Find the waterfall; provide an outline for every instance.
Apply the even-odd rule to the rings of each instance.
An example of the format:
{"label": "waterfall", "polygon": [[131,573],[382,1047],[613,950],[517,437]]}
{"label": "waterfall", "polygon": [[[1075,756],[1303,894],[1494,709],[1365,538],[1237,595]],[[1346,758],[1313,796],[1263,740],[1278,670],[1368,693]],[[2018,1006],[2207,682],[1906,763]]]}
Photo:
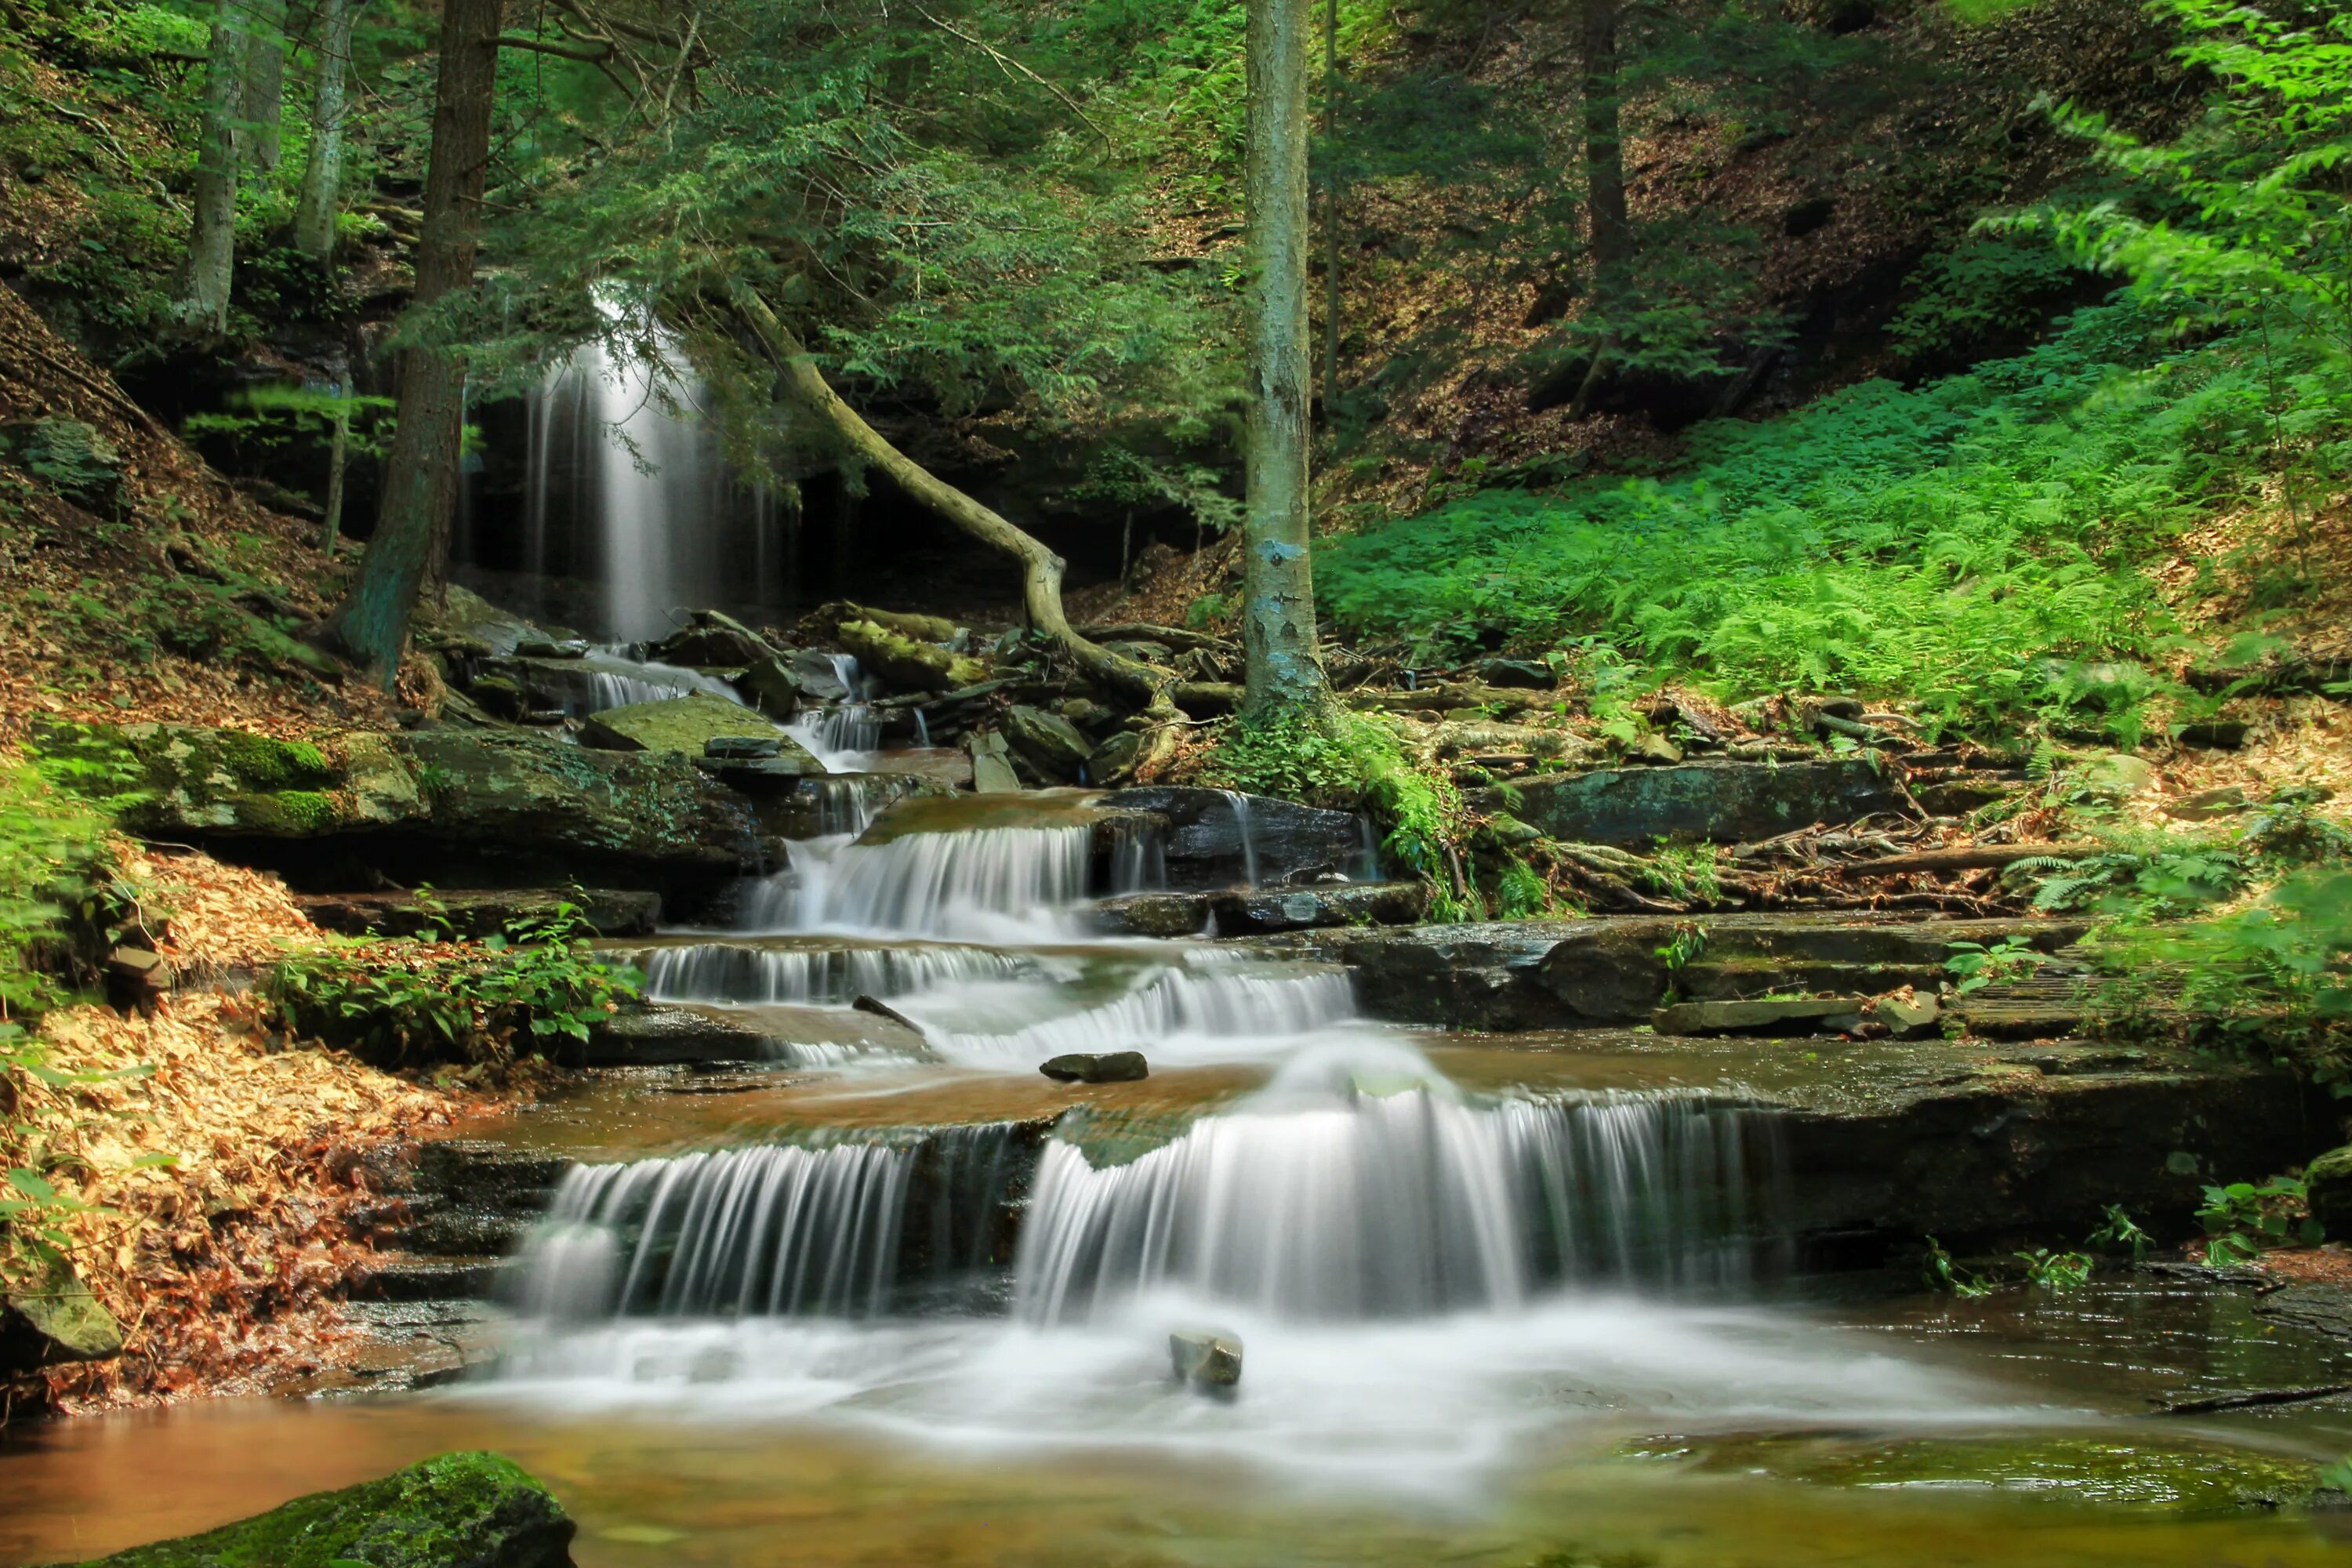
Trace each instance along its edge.
{"label": "waterfall", "polygon": [[626,645],[594,648],[579,662],[589,681],[583,712],[602,711],[607,709],[701,693],[740,705],[742,698],[729,682],[691,668],[632,657]]}
{"label": "waterfall", "polygon": [[656,1001],[746,1005],[782,1004],[845,1005],[861,994],[889,997],[943,984],[1037,976],[1036,963],[984,947],[932,946],[768,948],[737,943],[708,942],[611,952],[609,956],[644,970],[646,995]]}
{"label": "waterfall", "polygon": [[520,1305],[533,1317],[572,1319],[652,1313],[678,1316],[870,1313],[878,1310],[894,1275],[912,1152],[878,1144],[818,1149],[782,1145],[694,1153],[621,1164],[575,1166],[563,1179],[546,1219],[527,1242],[518,1264]]}
{"label": "waterfall", "polygon": [[828,655],[835,678],[844,695],[832,705],[805,710],[789,729],[793,737],[834,771],[841,771],[880,746],[880,718],[871,702],[872,686],[854,656],[838,652]]}
{"label": "waterfall", "polygon": [[909,833],[881,845],[799,845],[793,870],[757,885],[746,895],[742,913],[744,930],[776,931],[835,931],[997,940],[1024,930],[1031,936],[1061,935],[1055,913],[1077,904],[1087,892],[1092,829],[1087,825],[1047,827],[994,827],[957,832]]}
{"label": "waterfall", "polygon": [[1351,983],[1344,973],[1219,964],[1203,973],[1186,968],[1158,970],[1115,1000],[1000,1033],[948,1027],[959,998],[944,997],[945,1006],[926,1005],[922,997],[911,998],[902,1009],[925,1026],[934,1048],[955,1061],[982,1066],[1028,1065],[1066,1052],[1144,1049],[1156,1060],[1232,1059],[1297,1044],[1300,1038],[1344,1023],[1355,1016]]}
{"label": "waterfall", "polygon": [[650,351],[641,358],[598,340],[583,344],[549,374],[531,409],[527,562],[534,572],[547,569],[550,540],[549,496],[556,461],[570,458],[583,532],[593,532],[604,629],[615,637],[646,640],[669,631],[675,606],[737,604],[758,597],[766,584],[755,581],[749,595],[730,557],[736,528],[735,488],[713,435],[698,413],[705,390],[666,329],[636,316],[616,292],[601,290],[596,304],[613,335],[640,339]]}
{"label": "waterfall", "polygon": [[1539,1287],[1559,1281],[1660,1286],[1708,1285],[1741,1277],[1756,1245],[1751,1165],[1770,1163],[1773,1148],[1750,1149],[1748,1112],[1683,1096],[1478,1108],[1463,1100],[1402,1047],[1382,1055],[1354,1051],[1304,1058],[1236,1111],[1202,1119],[1181,1139],[1125,1164],[1097,1169],[1076,1145],[1049,1144],[1035,1183],[1016,1263],[1018,1310],[1036,1323],[1079,1321],[1139,1292],[1166,1287],[1302,1321],[1392,1318],[1523,1307]]}
{"label": "waterfall", "polygon": [[1238,791],[1220,791],[1232,809],[1244,863],[1244,886],[1255,889],[1259,884],[1259,858],[1255,842],[1253,817],[1247,795]]}

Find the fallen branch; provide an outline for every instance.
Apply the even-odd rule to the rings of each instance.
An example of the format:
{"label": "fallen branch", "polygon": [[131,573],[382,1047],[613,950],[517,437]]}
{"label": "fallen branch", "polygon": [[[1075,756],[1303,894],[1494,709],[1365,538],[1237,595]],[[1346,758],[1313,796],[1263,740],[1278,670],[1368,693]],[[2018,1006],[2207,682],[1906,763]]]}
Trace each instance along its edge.
{"label": "fallen branch", "polygon": [[2155,1414],[2170,1415],[2207,1414],[2229,1410],[2269,1406],[2310,1402],[2352,1393],[2352,1384],[2327,1384],[2254,1390],[2200,1398],[2158,1403]]}
{"label": "fallen branch", "polygon": [[1819,869],[1842,875],[1870,878],[2005,867],[2032,858],[2084,859],[2102,852],[2104,847],[2095,843],[2046,843],[2035,844],[1974,846],[1890,856],[1875,859],[1842,863],[1824,863]]}

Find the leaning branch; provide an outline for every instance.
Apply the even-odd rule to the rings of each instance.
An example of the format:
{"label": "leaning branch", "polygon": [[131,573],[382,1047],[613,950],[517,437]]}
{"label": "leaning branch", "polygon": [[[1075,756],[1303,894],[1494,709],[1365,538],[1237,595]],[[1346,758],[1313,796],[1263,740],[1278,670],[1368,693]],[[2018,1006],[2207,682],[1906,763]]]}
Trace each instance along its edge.
{"label": "leaning branch", "polygon": [[615,58],[615,47],[609,40],[574,42],[550,40],[518,35],[499,35],[493,40],[499,47],[525,50],[587,63],[604,63]]}
{"label": "leaning branch", "polygon": [[824,378],[808,350],[752,289],[737,282],[730,287],[731,302],[779,370],[788,396],[824,421],[860,459],[885,473],[914,500],[967,534],[1020,563],[1023,571],[1024,608],[1030,626],[1060,647],[1085,673],[1143,700],[1155,719],[1175,720],[1175,682],[1170,673],[1104,647],[1079,635],[1067,620],[1060,592],[1066,563],[1038,540],[966,493],[944,482],[901,452],[842,400]]}
{"label": "leaning branch", "polygon": [[1058,87],[1022,62],[1000,50],[976,36],[961,31],[918,5],[913,7],[917,15],[942,31],[984,52],[1009,76],[1017,72],[1052,94],[1108,147],[1112,139],[1078,104]]}

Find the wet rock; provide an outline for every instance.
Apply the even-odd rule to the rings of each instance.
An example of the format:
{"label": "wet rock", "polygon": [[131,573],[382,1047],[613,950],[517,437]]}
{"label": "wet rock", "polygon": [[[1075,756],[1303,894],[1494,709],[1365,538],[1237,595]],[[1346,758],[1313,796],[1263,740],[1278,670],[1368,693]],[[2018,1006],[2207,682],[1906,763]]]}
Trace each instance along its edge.
{"label": "wet rock", "polygon": [[975,782],[975,766],[971,753],[957,746],[893,748],[874,758],[876,773],[909,777],[944,791],[971,790]]}
{"label": "wet rock", "polygon": [[2181,745],[2193,748],[2236,751],[2243,747],[2249,729],[2247,721],[2237,720],[2217,720],[2189,723],[2179,732],[2177,738]]}
{"label": "wet rock", "polygon": [[1559,1004],[1573,1025],[1610,1025],[1646,1019],[1665,992],[1671,974],[1663,951],[1675,936],[1672,922],[1662,921],[1610,922],[1568,935],[1546,952],[1538,966],[1534,983]]}
{"label": "wet rock", "polygon": [[[791,658],[782,655],[772,655],[753,662],[740,675],[731,678],[731,683],[755,708],[774,721],[786,721],[794,717],[803,704],[806,689]],[[824,679],[835,688],[841,685],[827,664]]]}
{"label": "wet rock", "polygon": [[2307,1200],[2313,1216],[2324,1226],[2331,1238],[2341,1239],[2352,1236],[2352,1143],[2326,1152],[2310,1163],[2305,1175]]}
{"label": "wet rock", "polygon": [[141,1547],[97,1560],[89,1568],[318,1568],[362,1563],[375,1568],[571,1568],[570,1546],[577,1528],[546,1488],[510,1460],[485,1452],[457,1452],[435,1457],[374,1482],[298,1499],[268,1513],[211,1531]]}
{"label": "wet rock", "polygon": [[[605,710],[584,720],[579,735],[584,746],[614,751],[677,752],[695,758],[706,755],[710,742],[744,736],[751,715],[744,708],[706,693],[698,693]],[[803,773],[823,773],[824,765],[797,742],[780,733],[775,736],[778,759],[788,762]]]}
{"label": "wet rock", "polygon": [[1120,731],[1107,738],[1088,754],[1086,762],[1087,776],[1092,784],[1108,786],[1125,783],[1130,776],[1142,752],[1143,742],[1141,735],[1129,731]]}
{"label": "wet rock", "polygon": [[1549,689],[1557,685],[1557,678],[1549,667],[1538,661],[1498,658],[1486,660],[1477,665],[1476,671],[1480,679],[1492,686],[1509,688]]}
{"label": "wet rock", "polygon": [[1899,1038],[1922,1037],[1937,1033],[1940,1027],[1941,1009],[1934,995],[1921,994],[1907,998],[1891,995],[1877,998],[1864,1009],[1864,1018],[1883,1026],[1894,1037]]}
{"label": "wet rock", "polygon": [[129,946],[115,947],[105,964],[109,998],[119,1006],[145,1007],[170,990],[175,979],[171,963],[152,951]]}
{"label": "wet rock", "polygon": [[1244,818],[1256,861],[1258,884],[1268,887],[1313,881],[1317,878],[1361,874],[1366,855],[1365,827],[1354,815],[1261,797],[1244,797],[1238,814],[1234,801],[1219,791],[1193,787],[1150,786],[1120,790],[1106,801],[1114,808],[1149,813],[1164,818],[1169,826],[1165,844],[1169,885],[1173,890],[1206,890],[1237,886],[1245,879]]}
{"label": "wet rock", "polygon": [[910,1026],[870,1012],[812,1006],[709,1006],[656,1004],[627,1007],[592,1026],[589,1041],[566,1050],[565,1065],[588,1067],[692,1065],[764,1062],[788,1064],[810,1059],[810,1047],[821,1057],[837,1054],[839,1047],[884,1050],[916,1058],[928,1050],[921,1034]]}
{"label": "wet rock", "polygon": [[1006,738],[1022,757],[1046,777],[1060,783],[1078,783],[1092,750],[1091,742],[1067,721],[1044,710],[1014,703],[1004,715]]}
{"label": "wet rock", "polygon": [[740,669],[775,657],[776,650],[749,628],[719,612],[695,611],[688,626],[649,647],[649,658],[659,662],[700,668]]}
{"label": "wet rock", "polygon": [[1843,759],[1771,766],[1729,762],[1599,771],[1538,778],[1481,794],[1474,803],[1481,811],[1507,810],[1550,837],[1570,842],[1649,846],[1661,837],[1738,842],[1760,840],[1817,823],[1841,824],[1875,814],[1908,812],[1909,805],[1900,786],[1864,759]]}
{"label": "wet rock", "polygon": [[812,770],[796,759],[778,756],[751,758],[707,755],[693,759],[695,767],[730,789],[752,796],[789,795],[795,792],[803,779],[812,775]]}
{"label": "wet rock", "polygon": [[1420,882],[1385,882],[1314,886],[1282,891],[1234,891],[1210,896],[1218,936],[1240,936],[1338,926],[1412,925],[1426,912],[1430,888]]}
{"label": "wet rock", "polygon": [[585,658],[593,646],[584,639],[576,638],[555,640],[541,637],[527,637],[517,641],[513,650],[516,658],[568,661]]}
{"label": "wet rock", "polygon": [[782,757],[783,736],[772,732],[765,734],[715,736],[704,742],[703,755],[714,759],[769,759]]}
{"label": "wet rock", "polygon": [[500,676],[481,676],[466,687],[467,696],[486,712],[496,718],[511,722],[520,722],[534,706],[523,686],[511,679]]}
{"label": "wet rock", "polygon": [[1057,1056],[1040,1065],[1040,1073],[1055,1081],[1093,1084],[1139,1081],[1149,1078],[1148,1063],[1142,1053],[1131,1050],[1104,1053],[1073,1053]]}
{"label": "wet rock", "polygon": [[2116,752],[2095,757],[2082,768],[2079,778],[2081,784],[2095,794],[2115,800],[2129,799],[2149,788],[2155,781],[2155,769],[2151,763],[2127,753]]}
{"label": "wet rock", "polygon": [[0,1289],[0,1375],[62,1363],[100,1360],[119,1354],[124,1342],[121,1328],[68,1263],[57,1259],[39,1274],[27,1273]]}
{"label": "wet rock", "polygon": [[1653,1027],[1659,1035],[1700,1037],[1732,1034],[1807,1035],[1823,1027],[1835,1028],[1834,1019],[1859,1019],[1864,1003],[1859,998],[1680,1003],[1659,1009],[1653,1016]]}
{"label": "wet rock", "polygon": [[444,926],[458,935],[476,939],[499,933],[516,922],[552,919],[562,906],[572,905],[577,917],[600,935],[617,936],[650,933],[659,915],[660,899],[657,893],[623,889],[437,889],[425,893],[394,891],[299,895],[296,900],[305,915],[323,929],[348,934],[375,933],[405,937]]}
{"label": "wet rock", "polygon": [[1003,735],[992,731],[976,731],[967,737],[966,747],[971,763],[974,791],[981,794],[1019,793],[1024,787],[1012,764],[1008,744]]}
{"label": "wet rock", "polygon": [[1634,760],[1653,765],[1675,765],[1684,761],[1684,752],[1675,742],[1664,736],[1651,734],[1639,737],[1629,750],[1629,755]]}
{"label": "wet rock", "polygon": [[1243,1347],[1238,1337],[1208,1331],[1178,1331],[1169,1335],[1172,1373],[1178,1382],[1203,1391],[1230,1390],[1237,1385],[1242,1374]]}
{"label": "wet rock", "polygon": [[1108,935],[1171,939],[1196,935],[1207,929],[1212,917],[1210,894],[1148,892],[1102,900],[1090,910],[1088,919],[1098,932]]}

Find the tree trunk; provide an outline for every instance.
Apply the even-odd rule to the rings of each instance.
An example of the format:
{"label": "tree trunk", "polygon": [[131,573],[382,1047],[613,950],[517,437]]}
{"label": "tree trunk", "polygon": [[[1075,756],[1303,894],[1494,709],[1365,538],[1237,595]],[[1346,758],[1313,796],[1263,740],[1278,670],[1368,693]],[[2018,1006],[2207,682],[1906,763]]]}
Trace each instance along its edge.
{"label": "tree trunk", "polygon": [[343,159],[347,90],[353,23],[360,0],[323,0],[310,139],[293,229],[296,250],[323,268],[331,264]]}
{"label": "tree trunk", "polygon": [[[434,343],[413,342],[399,353],[397,425],[385,468],[375,532],[368,542],[356,583],[320,633],[323,640],[361,665],[377,685],[393,689],[417,597],[438,554],[456,501],[466,370],[457,353]],[[503,0],[446,0],[440,36],[436,93],[419,242],[415,251],[413,311],[423,311],[446,296],[472,287],[488,160],[497,49]]]}
{"label": "tree trunk", "polygon": [[[1633,250],[1624,171],[1621,113],[1622,87],[1618,34],[1623,0],[1582,0],[1581,30],[1583,121],[1588,202],[1588,240],[1594,280],[1590,307],[1606,321],[1623,302]],[[1570,409],[1570,418],[1582,418],[1598,389],[1615,342],[1614,330],[1606,330],[1594,345],[1593,358]]]}
{"label": "tree trunk", "polygon": [[809,352],[754,291],[739,285],[730,289],[733,309],[751,328],[780,373],[787,397],[822,420],[855,456],[886,474],[914,500],[967,534],[1017,561],[1023,568],[1024,610],[1030,626],[1054,641],[1088,675],[1144,700],[1156,716],[1171,717],[1171,676],[1105,648],[1078,635],[1067,620],[1059,591],[1066,563],[1040,542],[971,496],[944,482],[902,453],[838,396],[818,371]]}
{"label": "tree trunk", "polygon": [[1324,416],[1328,430],[1336,416],[1341,323],[1340,257],[1341,188],[1337,168],[1336,134],[1339,81],[1336,43],[1338,0],[1327,0],[1324,25],[1324,142],[1331,166],[1327,170],[1325,212],[1325,263],[1326,329],[1324,338],[1323,390]]}
{"label": "tree trunk", "polygon": [[239,134],[244,63],[247,47],[243,8],[237,0],[218,0],[211,33],[194,193],[192,231],[174,309],[181,321],[225,331],[234,270],[237,174],[243,138]]}
{"label": "tree trunk", "polygon": [[267,185],[279,161],[286,44],[287,0],[247,0],[251,27],[246,58],[241,99],[250,155],[244,161],[244,171],[257,187]]}
{"label": "tree trunk", "polygon": [[1328,690],[1318,658],[1310,557],[1307,428],[1310,364],[1307,310],[1307,83],[1310,30],[1307,0],[1249,0],[1247,20],[1246,222],[1251,272],[1243,616],[1249,712],[1325,703]]}

